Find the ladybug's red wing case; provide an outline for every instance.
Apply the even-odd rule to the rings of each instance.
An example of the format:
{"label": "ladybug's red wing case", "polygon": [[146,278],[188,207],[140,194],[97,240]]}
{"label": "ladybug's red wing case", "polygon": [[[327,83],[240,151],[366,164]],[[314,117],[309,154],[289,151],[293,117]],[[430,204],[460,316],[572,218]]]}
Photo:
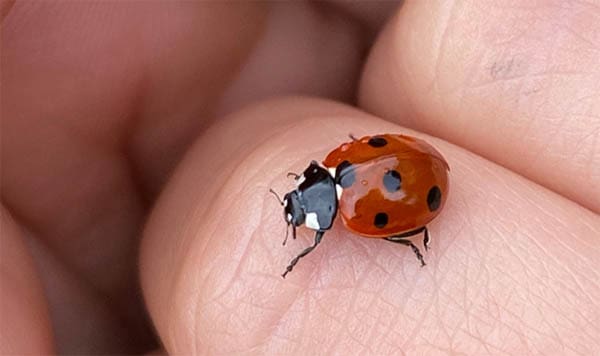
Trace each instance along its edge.
{"label": "ladybug's red wing case", "polygon": [[395,155],[403,160],[409,160],[414,159],[421,155],[434,157],[443,162],[448,170],[448,165],[442,155],[433,147],[426,142],[422,140],[409,136],[393,134],[380,134],[382,135],[367,136],[348,142],[342,144],[337,148],[330,152],[323,162],[326,167],[335,167],[344,161],[347,160],[355,164],[361,163],[389,155]]}
{"label": "ladybug's red wing case", "polygon": [[367,237],[388,237],[417,229],[424,226],[438,215],[446,200],[448,190],[447,163],[435,149],[424,141],[412,137],[397,135],[378,135],[343,144],[328,155],[323,164],[331,170],[335,169],[338,183],[342,189],[339,199],[339,212],[345,224],[350,230]]}

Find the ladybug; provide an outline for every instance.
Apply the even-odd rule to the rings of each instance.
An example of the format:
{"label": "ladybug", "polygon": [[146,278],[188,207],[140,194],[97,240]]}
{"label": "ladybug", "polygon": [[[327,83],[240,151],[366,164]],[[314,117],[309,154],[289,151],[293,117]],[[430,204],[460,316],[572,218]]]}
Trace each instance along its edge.
{"label": "ladybug", "polygon": [[[350,134],[351,141],[342,144],[327,155],[321,164],[313,160],[302,174],[287,173],[296,180],[296,188],[288,193],[281,199],[271,190],[284,208],[284,218],[288,227],[292,227],[294,240],[297,227],[303,225],[316,232],[313,245],[305,249],[290,262],[282,276],[286,276],[291,271],[300,259],[310,253],[321,241],[325,232],[331,228],[338,213],[349,230],[363,237],[383,239],[410,247],[423,267],[425,263],[421,250],[407,238],[423,233],[423,247],[428,250],[429,236],[426,225],[438,215],[444,206],[448,193],[448,175],[449,167],[443,156],[434,148],[423,140],[408,136],[395,134],[381,134],[358,139]],[[286,235],[283,245],[288,240]]]}

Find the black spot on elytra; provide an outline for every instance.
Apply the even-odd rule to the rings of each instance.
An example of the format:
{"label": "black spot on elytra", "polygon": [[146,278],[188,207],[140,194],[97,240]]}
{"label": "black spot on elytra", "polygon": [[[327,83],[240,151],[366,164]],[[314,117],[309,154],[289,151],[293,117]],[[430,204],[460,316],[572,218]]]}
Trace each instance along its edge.
{"label": "black spot on elytra", "polygon": [[442,194],[440,189],[438,186],[434,186],[429,190],[427,198],[428,209],[432,212],[438,209],[441,203],[441,196]]}
{"label": "black spot on elytra", "polygon": [[383,183],[387,191],[391,193],[398,191],[401,187],[401,177],[399,173],[397,171],[393,170],[389,170],[384,174],[383,179]]}
{"label": "black spot on elytra", "polygon": [[374,219],[374,225],[378,228],[383,228],[387,225],[388,221],[388,216],[386,213],[380,212],[381,213],[377,213]]}
{"label": "black spot on elytra", "polygon": [[350,186],[354,183],[356,179],[355,172],[355,168],[349,161],[345,160],[339,164],[336,168],[336,173],[335,182],[341,186],[342,188],[346,188]]}
{"label": "black spot on elytra", "polygon": [[386,139],[382,137],[376,136],[369,138],[368,144],[373,147],[382,147],[386,145],[388,143]]}

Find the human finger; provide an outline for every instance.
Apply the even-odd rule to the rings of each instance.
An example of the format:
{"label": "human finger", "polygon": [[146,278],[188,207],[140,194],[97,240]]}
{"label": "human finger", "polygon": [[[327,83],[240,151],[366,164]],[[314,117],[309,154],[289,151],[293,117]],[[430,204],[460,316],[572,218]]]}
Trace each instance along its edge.
{"label": "human finger", "polygon": [[301,228],[298,239],[281,247],[285,229],[280,206],[268,192],[269,187],[283,193],[294,184],[285,179],[286,171],[300,172],[311,159],[319,159],[351,133],[357,135],[394,132],[424,136],[348,107],[327,101],[302,98],[291,98],[263,103],[226,117],[200,137],[182,162],[156,206],[145,231],[141,257],[141,277],[147,305],[164,346],[169,353],[325,353],[329,352],[418,353],[443,350],[468,353],[496,350],[517,354],[532,350],[572,350],[586,354],[598,349],[597,328],[599,288],[597,284],[600,254],[594,241],[600,230],[599,217],[580,206],[487,160],[439,139],[425,138],[442,152],[450,164],[451,191],[444,211],[430,226],[434,248],[426,254],[428,265],[421,269],[410,250],[384,241],[366,240],[348,232],[338,222],[315,251],[305,257],[285,280],[280,277],[290,259],[312,243],[313,233]]}
{"label": "human finger", "polygon": [[[60,329],[55,334],[60,352],[136,352],[152,346],[153,336],[148,326],[137,283],[136,260],[140,228],[149,205],[180,154],[215,109],[217,100],[259,37],[266,10],[264,4],[200,2],[125,2],[17,1],[2,23],[2,198],[8,208],[25,226],[42,248],[36,256],[48,269],[43,270],[54,321]],[[67,309],[63,306],[66,301],[72,302]],[[78,312],[86,317],[73,318]]]}
{"label": "human finger", "polygon": [[54,340],[48,310],[48,305],[41,282],[32,257],[24,240],[24,234],[5,208],[0,206],[0,215],[2,232],[0,236],[0,314],[2,322],[0,324],[0,354],[6,355],[29,354],[50,354],[54,352]]}
{"label": "human finger", "polygon": [[363,75],[359,97],[360,106],[373,113],[401,124],[446,139],[511,169],[595,211],[600,213],[600,151],[597,146],[600,136],[600,50],[600,20],[600,9],[591,3],[572,3],[563,7],[544,2],[529,6],[514,6],[502,1],[489,0],[485,1],[407,1],[381,34],[371,54]]}

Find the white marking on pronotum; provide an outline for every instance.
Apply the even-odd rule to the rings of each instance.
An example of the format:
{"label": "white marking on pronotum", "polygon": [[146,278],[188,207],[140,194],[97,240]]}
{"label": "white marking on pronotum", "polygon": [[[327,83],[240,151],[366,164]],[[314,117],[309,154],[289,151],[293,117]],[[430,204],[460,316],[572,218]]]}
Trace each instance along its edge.
{"label": "white marking on pronotum", "polygon": [[303,173],[302,175],[300,175],[296,182],[296,186],[298,186],[302,184],[306,179],[306,178]]}
{"label": "white marking on pronotum", "polygon": [[343,189],[339,184],[336,184],[336,189],[337,199],[340,200],[342,195]]}
{"label": "white marking on pronotum", "polygon": [[283,204],[284,207],[287,207],[288,203],[288,199],[284,199]]}
{"label": "white marking on pronotum", "polygon": [[336,172],[336,167],[329,167],[328,169],[329,173],[331,176],[331,177],[335,178]]}
{"label": "white marking on pronotum", "polygon": [[292,221],[292,216],[289,212],[287,215],[287,221],[290,222]]}
{"label": "white marking on pronotum", "polygon": [[311,212],[306,214],[305,223],[308,228],[315,230],[319,230],[320,228],[320,226],[318,222],[317,214],[315,212]]}

